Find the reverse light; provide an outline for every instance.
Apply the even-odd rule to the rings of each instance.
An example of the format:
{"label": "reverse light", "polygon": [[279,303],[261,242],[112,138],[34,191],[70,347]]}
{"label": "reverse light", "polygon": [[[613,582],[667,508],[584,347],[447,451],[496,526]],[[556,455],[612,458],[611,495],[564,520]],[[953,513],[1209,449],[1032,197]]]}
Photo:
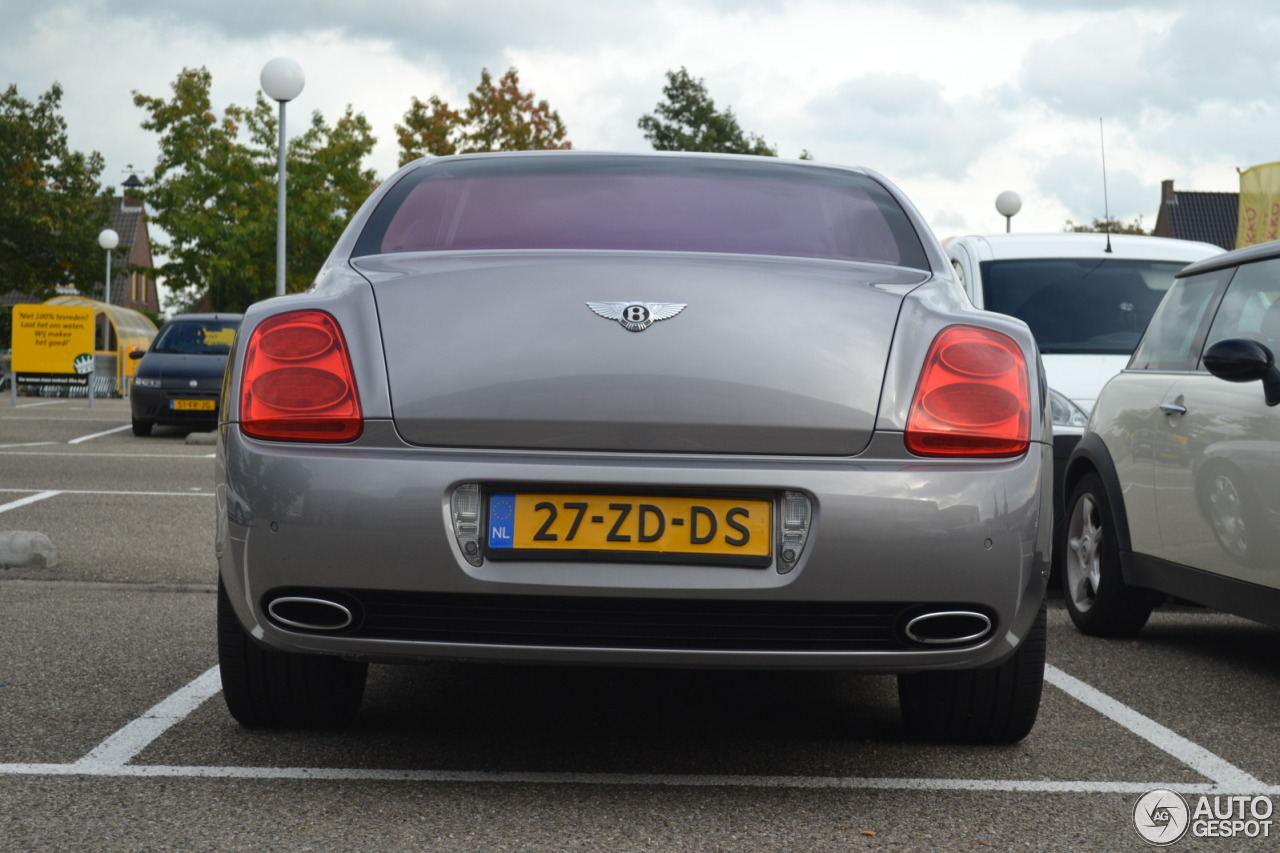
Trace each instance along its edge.
{"label": "reverse light", "polygon": [[1002,457],[1022,454],[1028,448],[1030,433],[1030,405],[1026,361],[1018,344],[1006,335],[987,329],[960,325],[943,328],[930,347],[912,403],[904,437],[909,451],[922,456],[975,457]]}
{"label": "reverse light", "polygon": [[281,314],[264,321],[253,332],[247,346],[240,392],[241,427],[248,436],[270,440],[321,442],[351,441],[362,433],[363,421],[353,371],[344,338],[336,321],[330,314],[315,309]]}
{"label": "reverse light", "polygon": [[481,495],[479,483],[464,483],[454,489],[450,497],[450,513],[454,534],[459,546],[468,562],[474,566],[482,566],[480,525],[481,513]]}
{"label": "reverse light", "polygon": [[785,491],[782,497],[781,512],[779,516],[779,544],[777,556],[778,572],[784,574],[789,572],[797,565],[808,539],[812,516],[810,500],[803,492]]}

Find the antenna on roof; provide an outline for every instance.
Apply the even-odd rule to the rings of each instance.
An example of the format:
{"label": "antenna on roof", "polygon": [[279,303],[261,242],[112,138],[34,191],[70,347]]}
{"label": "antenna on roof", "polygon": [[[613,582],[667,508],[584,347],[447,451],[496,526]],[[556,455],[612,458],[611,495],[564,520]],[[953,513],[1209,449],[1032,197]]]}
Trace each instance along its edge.
{"label": "antenna on roof", "polygon": [[1106,235],[1106,244],[1105,253],[1112,253],[1111,236],[1111,222],[1109,214],[1109,203],[1107,191],[1106,165],[1105,158],[1105,138],[1103,130],[1103,120],[1100,116],[1099,120],[1100,136],[1100,145],[1102,165],[1103,190],[1104,194],[1104,228]]}

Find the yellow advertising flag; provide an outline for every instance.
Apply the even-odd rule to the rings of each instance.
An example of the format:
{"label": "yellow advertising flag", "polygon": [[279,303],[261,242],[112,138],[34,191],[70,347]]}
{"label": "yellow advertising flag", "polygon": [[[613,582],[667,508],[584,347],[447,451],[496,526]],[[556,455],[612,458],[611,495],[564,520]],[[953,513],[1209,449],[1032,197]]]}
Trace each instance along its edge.
{"label": "yellow advertising flag", "polygon": [[1280,161],[1240,170],[1240,186],[1238,227],[1236,248],[1263,243],[1280,239]]}

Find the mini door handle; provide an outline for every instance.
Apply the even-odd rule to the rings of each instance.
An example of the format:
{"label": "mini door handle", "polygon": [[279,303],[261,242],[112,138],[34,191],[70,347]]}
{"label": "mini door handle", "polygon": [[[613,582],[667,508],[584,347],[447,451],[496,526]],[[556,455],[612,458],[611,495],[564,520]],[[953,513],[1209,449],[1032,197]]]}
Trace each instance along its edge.
{"label": "mini door handle", "polygon": [[1176,414],[1181,415],[1187,413],[1187,408],[1182,405],[1174,403],[1160,403],[1160,408],[1164,413],[1172,415]]}

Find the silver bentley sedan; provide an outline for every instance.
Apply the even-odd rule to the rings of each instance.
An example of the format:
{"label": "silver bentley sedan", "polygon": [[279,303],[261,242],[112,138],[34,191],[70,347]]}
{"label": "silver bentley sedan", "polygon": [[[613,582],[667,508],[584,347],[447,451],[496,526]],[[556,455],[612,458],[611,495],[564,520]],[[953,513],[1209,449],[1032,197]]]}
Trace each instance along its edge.
{"label": "silver bentley sedan", "polygon": [[267,300],[248,309],[230,355],[218,441],[219,656],[225,701],[245,726],[340,725],[358,713],[369,663],[456,659],[529,663],[840,670],[896,674],[905,734],[913,739],[1016,742],[1034,726],[1043,679],[1051,500],[1051,432],[1037,347],[1022,321],[973,308],[925,221],[897,188],[872,171],[766,157],[558,152],[472,154],[411,162],[385,182],[356,214],[308,293]]}

